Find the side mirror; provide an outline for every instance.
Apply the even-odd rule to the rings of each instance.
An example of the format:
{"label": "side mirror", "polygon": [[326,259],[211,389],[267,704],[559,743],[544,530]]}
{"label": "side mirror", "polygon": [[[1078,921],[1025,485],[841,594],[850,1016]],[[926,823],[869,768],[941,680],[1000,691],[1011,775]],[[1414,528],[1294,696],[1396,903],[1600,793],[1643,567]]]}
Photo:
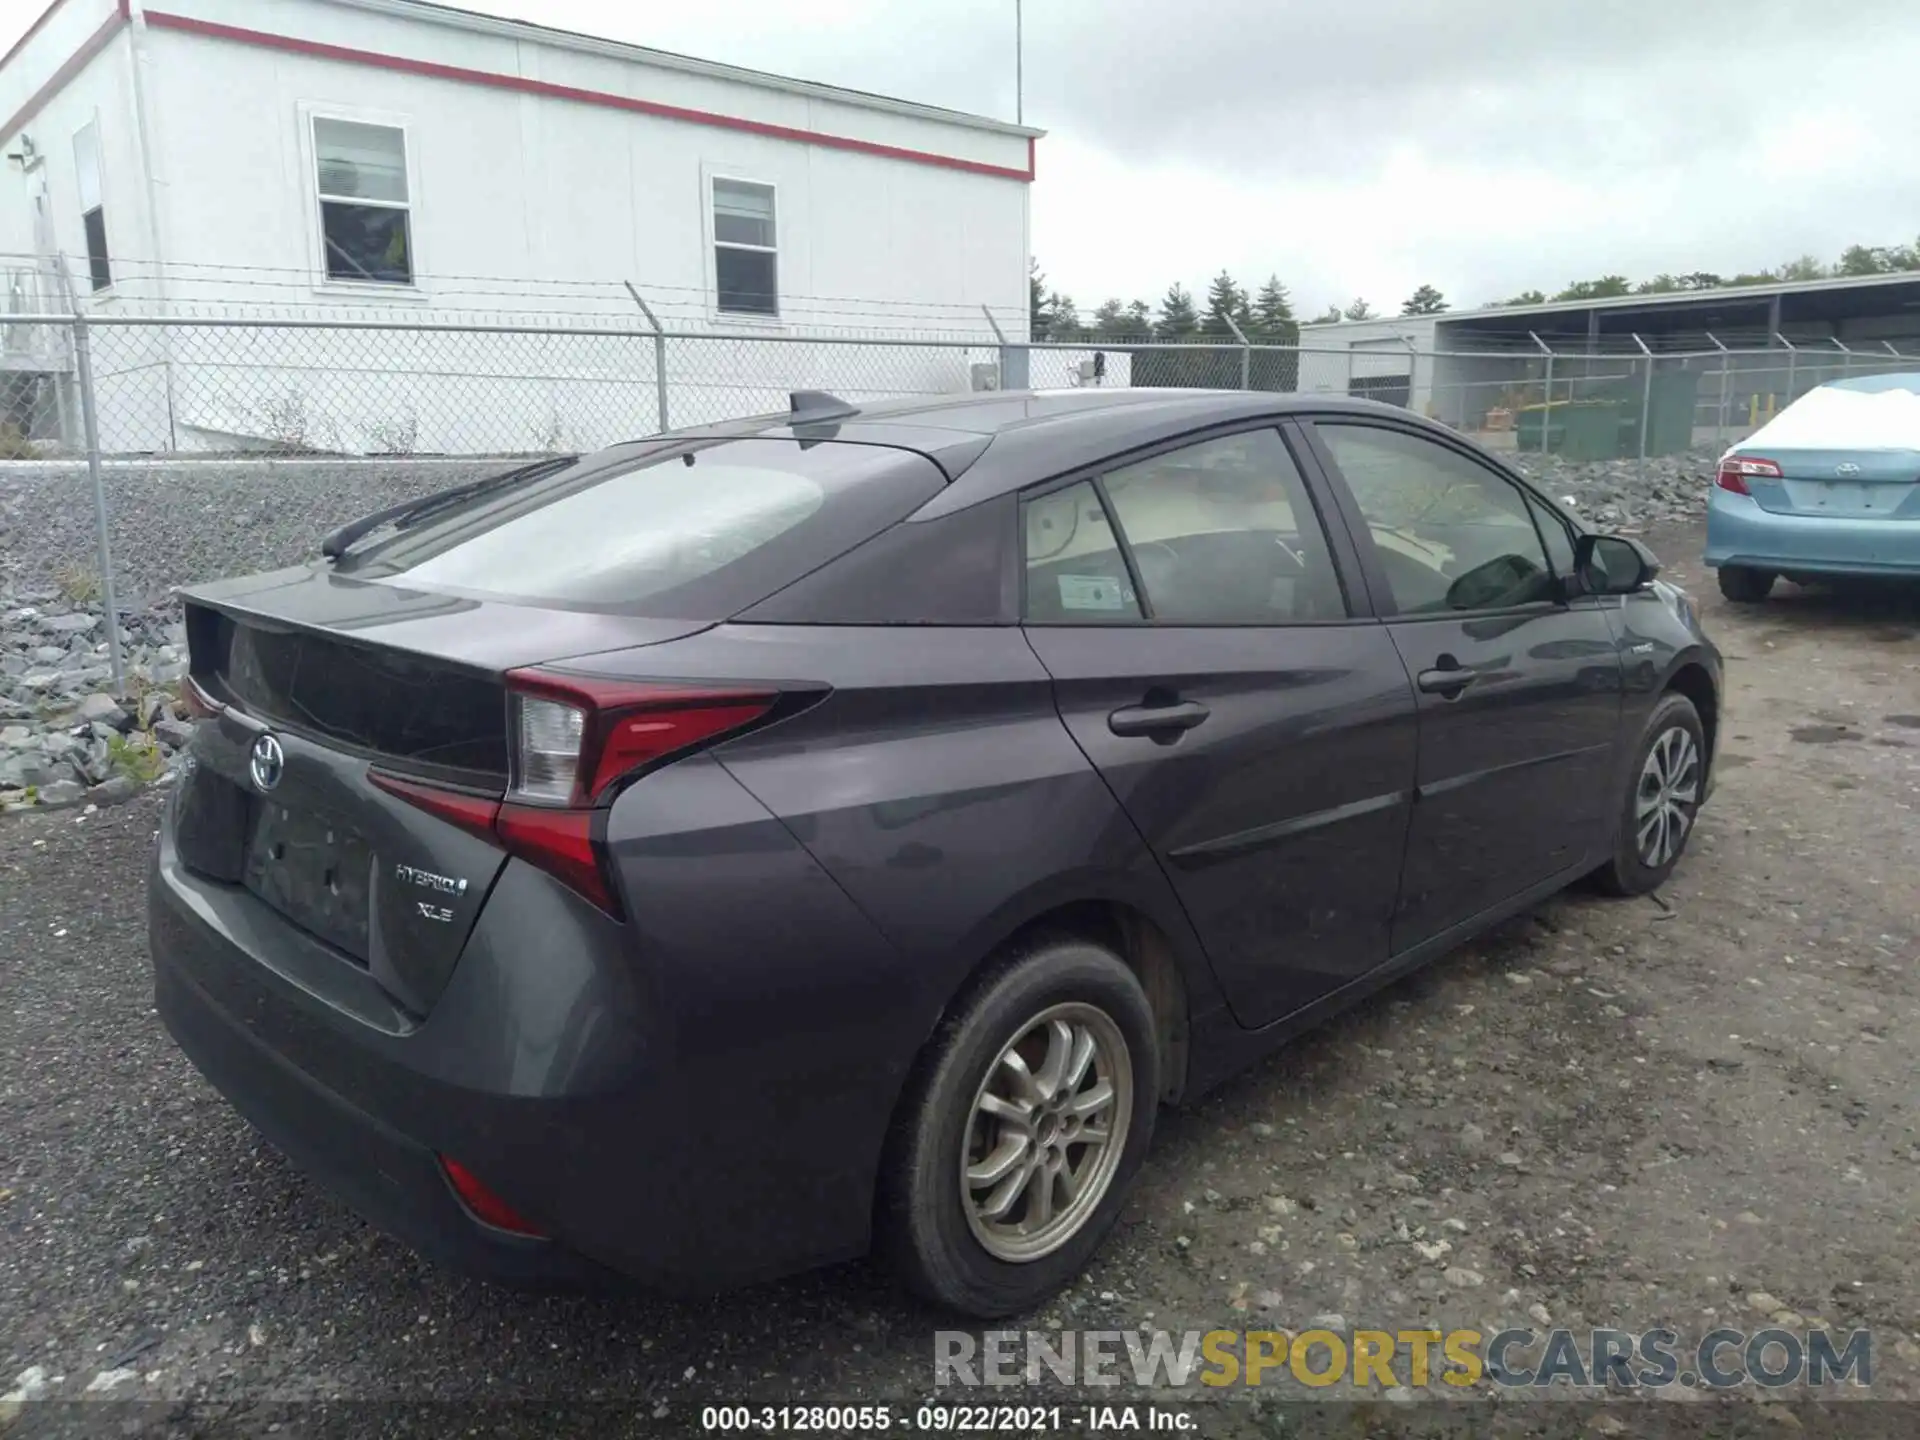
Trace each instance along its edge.
{"label": "side mirror", "polygon": [[1650,584],[1660,571],[1659,561],[1646,546],[1637,540],[1619,536],[1582,534],[1575,541],[1575,570],[1580,586],[1586,593],[1600,595],[1633,593]]}

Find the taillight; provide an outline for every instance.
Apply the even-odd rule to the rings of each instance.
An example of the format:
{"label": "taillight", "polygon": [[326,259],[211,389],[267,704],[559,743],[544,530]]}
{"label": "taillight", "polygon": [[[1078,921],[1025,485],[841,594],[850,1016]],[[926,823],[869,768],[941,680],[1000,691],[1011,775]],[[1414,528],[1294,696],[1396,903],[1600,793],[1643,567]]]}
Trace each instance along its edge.
{"label": "taillight", "polygon": [[511,774],[505,797],[486,796],[372,771],[368,777],[376,786],[545,869],[609,914],[619,915],[617,902],[607,882],[595,825],[622,782],[649,767],[763,718],[779,698],[778,692],[643,684],[522,670],[508,673]]}
{"label": "taillight", "polygon": [[1721,460],[1716,478],[1717,486],[1734,494],[1749,495],[1748,478],[1782,478],[1783,472],[1779,464],[1770,459],[1742,456],[1729,456]]}
{"label": "taillight", "polygon": [[507,674],[513,733],[513,775],[508,797],[534,804],[580,807],[600,803],[615,783],[661,760],[764,717],[779,696],[774,692],[617,682],[524,669]]}

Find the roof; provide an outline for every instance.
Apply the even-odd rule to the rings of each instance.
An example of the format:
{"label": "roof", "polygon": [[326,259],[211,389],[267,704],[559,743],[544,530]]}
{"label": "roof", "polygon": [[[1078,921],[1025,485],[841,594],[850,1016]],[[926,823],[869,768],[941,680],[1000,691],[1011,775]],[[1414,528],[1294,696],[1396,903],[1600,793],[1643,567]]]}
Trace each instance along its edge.
{"label": "roof", "polygon": [[1860,291],[1881,287],[1914,287],[1920,292],[1920,272],[1897,272],[1863,276],[1849,276],[1759,285],[1612,296],[1521,305],[1497,305],[1425,315],[1376,317],[1366,320],[1302,324],[1303,331],[1334,332],[1344,328],[1393,324],[1447,324],[1478,319],[1519,318],[1615,310],[1650,310],[1703,305],[1723,307],[1746,303],[1762,304],[1778,296]]}
{"label": "roof", "polygon": [[1920,394],[1920,372],[1903,372],[1851,378],[1826,382],[1828,387],[1864,393],[1882,393],[1899,390]]}
{"label": "roof", "polygon": [[526,21],[483,14],[424,0],[323,0],[329,4],[410,19],[436,25],[587,53],[861,107],[1007,135],[1034,138],[1045,136],[1044,130],[962,111],[730,65]]}
{"label": "roof", "polygon": [[1315,393],[1161,388],[1118,388],[985,392],[888,400],[821,412],[818,420],[786,415],[756,417],[674,432],[675,436],[762,438],[889,445],[925,453],[954,478],[948,489],[917,513],[915,519],[932,519],[1102,459],[1218,424],[1305,411],[1387,415],[1427,425],[1404,408],[1367,400]]}

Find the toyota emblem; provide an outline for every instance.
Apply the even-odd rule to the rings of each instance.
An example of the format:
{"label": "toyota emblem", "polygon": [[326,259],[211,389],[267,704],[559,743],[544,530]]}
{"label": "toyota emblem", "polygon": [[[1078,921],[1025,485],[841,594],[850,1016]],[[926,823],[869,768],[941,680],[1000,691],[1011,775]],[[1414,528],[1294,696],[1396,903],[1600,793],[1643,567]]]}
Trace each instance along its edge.
{"label": "toyota emblem", "polygon": [[283,748],[277,738],[270,734],[263,734],[254,743],[250,754],[249,771],[253,783],[262,792],[272,791],[278,784],[282,776],[285,760]]}
{"label": "toyota emblem", "polygon": [[1843,462],[1836,465],[1834,471],[1835,475],[1839,477],[1852,477],[1860,474],[1861,466],[1852,462]]}

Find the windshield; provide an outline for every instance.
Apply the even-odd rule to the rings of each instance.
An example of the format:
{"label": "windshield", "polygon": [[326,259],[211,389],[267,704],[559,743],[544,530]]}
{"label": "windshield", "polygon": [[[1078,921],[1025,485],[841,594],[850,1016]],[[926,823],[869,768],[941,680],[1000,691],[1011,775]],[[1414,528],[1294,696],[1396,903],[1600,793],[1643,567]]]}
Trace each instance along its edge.
{"label": "windshield", "polygon": [[656,449],[627,463],[596,456],[549,479],[482,499],[403,534],[380,551],[367,573],[425,589],[541,603],[694,618],[720,618],[767,596],[910,513],[944,484],[937,467],[920,455],[887,447],[756,438],[692,443],[663,454]]}

